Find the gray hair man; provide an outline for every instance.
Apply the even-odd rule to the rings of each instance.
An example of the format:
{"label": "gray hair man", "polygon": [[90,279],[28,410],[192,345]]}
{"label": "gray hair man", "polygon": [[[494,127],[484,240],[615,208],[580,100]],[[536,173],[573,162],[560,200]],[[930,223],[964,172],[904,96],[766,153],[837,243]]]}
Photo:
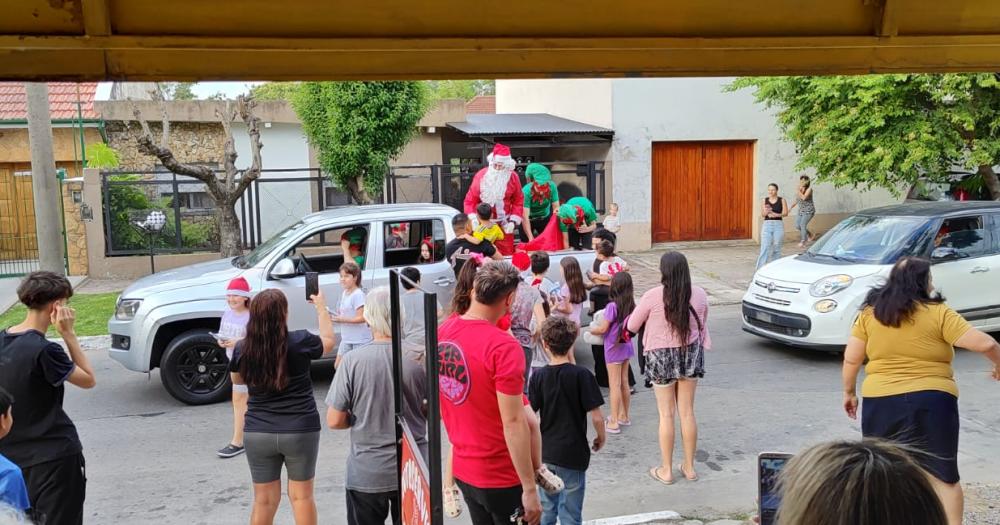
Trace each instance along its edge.
{"label": "gray hair man", "polygon": [[[349,429],[351,441],[345,484],[347,505],[347,521],[349,525],[361,525],[369,523],[383,523],[390,514],[390,509],[398,509],[400,502],[397,488],[395,428],[393,408],[393,382],[390,292],[385,286],[369,292],[365,300],[364,317],[373,334],[373,341],[344,356],[327,397],[327,424],[332,429]],[[402,359],[404,418],[426,458],[426,420],[423,408],[426,391],[426,379],[423,369],[411,354]]]}

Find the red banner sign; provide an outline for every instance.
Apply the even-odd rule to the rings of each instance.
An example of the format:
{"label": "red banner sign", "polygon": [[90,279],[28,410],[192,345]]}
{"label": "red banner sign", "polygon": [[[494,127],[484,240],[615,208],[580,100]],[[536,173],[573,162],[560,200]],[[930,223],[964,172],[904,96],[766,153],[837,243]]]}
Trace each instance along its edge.
{"label": "red banner sign", "polygon": [[428,468],[412,435],[404,422],[401,461],[401,492],[400,496],[402,525],[431,525],[431,508],[429,478]]}

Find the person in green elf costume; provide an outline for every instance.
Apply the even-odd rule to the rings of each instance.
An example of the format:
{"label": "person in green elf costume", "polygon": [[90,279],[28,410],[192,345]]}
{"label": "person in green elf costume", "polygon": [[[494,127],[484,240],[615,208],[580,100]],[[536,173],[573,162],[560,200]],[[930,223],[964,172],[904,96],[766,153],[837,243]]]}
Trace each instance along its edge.
{"label": "person in green elf costume", "polygon": [[591,237],[596,228],[598,218],[594,205],[585,197],[579,196],[570,199],[559,207],[558,212],[559,223],[563,236],[563,246],[577,250],[591,249]]}
{"label": "person in green elf costume", "polygon": [[359,226],[350,229],[343,234],[341,238],[341,247],[346,261],[352,259],[364,270],[366,244],[367,240],[367,229]]}
{"label": "person in green elf costume", "polygon": [[560,202],[557,186],[552,180],[550,170],[539,163],[531,163],[526,168],[525,173],[528,183],[523,186],[524,202],[525,203],[523,216],[530,220],[521,222],[528,241],[532,240],[544,230],[553,214],[559,210]]}

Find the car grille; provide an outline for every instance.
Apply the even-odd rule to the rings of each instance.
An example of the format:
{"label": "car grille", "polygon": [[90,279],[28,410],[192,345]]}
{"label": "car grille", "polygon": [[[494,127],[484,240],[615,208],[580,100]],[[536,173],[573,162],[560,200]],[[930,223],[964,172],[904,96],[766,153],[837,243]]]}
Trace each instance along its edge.
{"label": "car grille", "polygon": [[742,306],[742,311],[745,322],[754,327],[774,333],[794,337],[807,337],[811,331],[811,321],[807,316],[779,311],[754,305],[744,302]]}
{"label": "car grille", "polygon": [[769,291],[770,292],[779,292],[796,294],[800,292],[802,288],[780,285],[773,281],[754,280],[754,284],[759,287]]}
{"label": "car grille", "polygon": [[789,306],[791,303],[791,301],[769,296],[758,294],[754,294],[755,299],[761,302],[782,306]]}

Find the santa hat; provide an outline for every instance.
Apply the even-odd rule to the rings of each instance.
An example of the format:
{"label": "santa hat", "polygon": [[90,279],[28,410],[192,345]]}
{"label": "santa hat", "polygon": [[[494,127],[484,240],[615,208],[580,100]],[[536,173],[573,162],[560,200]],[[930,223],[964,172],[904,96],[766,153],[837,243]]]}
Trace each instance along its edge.
{"label": "santa hat", "polygon": [[523,272],[528,270],[531,265],[530,257],[526,252],[522,251],[518,251],[513,254],[512,259],[512,264],[519,270]]}
{"label": "santa hat", "polygon": [[242,297],[250,298],[250,293],[251,289],[249,283],[242,277],[236,277],[229,282],[226,292],[227,295],[234,295]]}
{"label": "santa hat", "polygon": [[496,162],[502,162],[508,165],[510,165],[512,170],[515,163],[511,155],[510,147],[499,143],[495,143],[493,150],[487,157],[489,164],[492,164]]}

